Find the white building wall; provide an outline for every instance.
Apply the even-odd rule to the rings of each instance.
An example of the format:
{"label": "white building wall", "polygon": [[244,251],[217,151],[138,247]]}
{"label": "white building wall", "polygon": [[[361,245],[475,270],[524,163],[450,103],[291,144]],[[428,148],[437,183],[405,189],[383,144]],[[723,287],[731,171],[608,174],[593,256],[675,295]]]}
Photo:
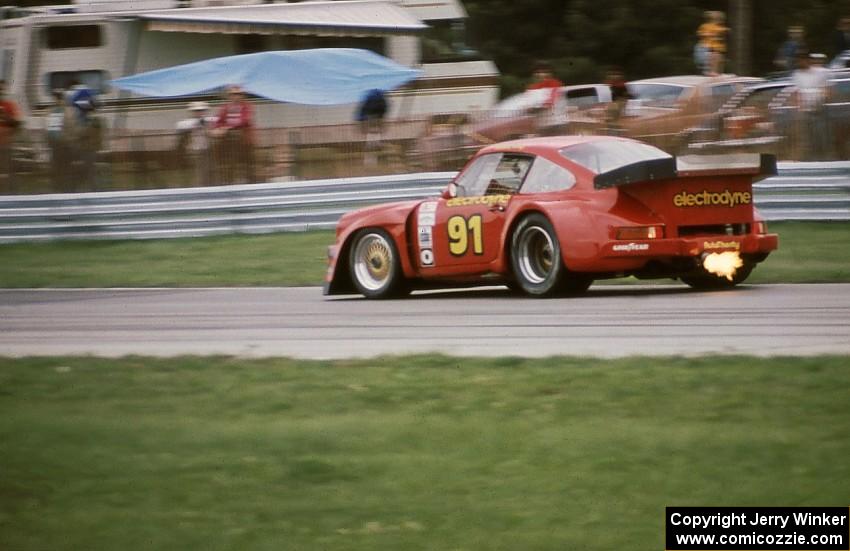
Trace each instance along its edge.
{"label": "white building wall", "polygon": [[385,55],[402,65],[413,67],[417,66],[421,58],[420,41],[417,37],[401,36],[396,37],[389,37],[385,40],[386,50]]}
{"label": "white building wall", "polygon": [[[48,77],[53,72],[61,72],[85,70],[100,70],[106,72],[106,79],[116,78],[122,75],[127,47],[129,22],[78,21],[82,24],[97,24],[101,26],[102,46],[95,48],[65,49],[47,49],[44,27],[34,27],[37,47],[31,53],[30,63],[36,66],[38,74],[34,96],[38,104],[47,104],[52,101]],[[104,97],[112,97],[111,93]]]}
{"label": "white building wall", "polygon": [[[42,16],[0,23],[0,47],[14,52],[14,71],[8,87],[11,95],[36,119],[42,118],[35,108],[52,102],[46,78],[51,71],[105,70],[112,79],[123,76],[210,58],[235,54],[235,35],[145,31],[142,22],[94,14],[79,14],[70,16]],[[458,84],[458,79],[498,76],[498,71],[490,61],[420,65],[420,40],[418,36],[391,36],[386,38],[386,55],[401,64],[421,68],[425,78],[432,79],[427,86],[390,92],[390,118],[426,117],[434,113],[467,112],[490,108],[498,98],[498,86]],[[143,101],[130,107],[110,105],[113,99],[141,98],[112,88],[102,99],[107,105],[100,111],[110,126],[130,129],[170,131],[186,114],[187,99]],[[331,107],[314,107],[258,101],[255,106],[257,124],[260,128],[338,124],[354,121],[356,104]],[[46,24],[102,24],[104,41],[102,47],[70,50],[47,50],[43,36],[37,35],[36,48],[30,49],[29,26],[38,34]],[[457,0],[440,1],[403,0],[418,16],[439,18],[464,14]],[[209,98],[214,107],[223,100]],[[31,127],[40,127],[41,121],[37,119]],[[35,98],[31,105],[27,98]]]}
{"label": "white building wall", "polygon": [[188,33],[143,31],[139,52],[139,62],[135,72],[143,72],[217,57],[234,55],[234,35],[210,33]]}

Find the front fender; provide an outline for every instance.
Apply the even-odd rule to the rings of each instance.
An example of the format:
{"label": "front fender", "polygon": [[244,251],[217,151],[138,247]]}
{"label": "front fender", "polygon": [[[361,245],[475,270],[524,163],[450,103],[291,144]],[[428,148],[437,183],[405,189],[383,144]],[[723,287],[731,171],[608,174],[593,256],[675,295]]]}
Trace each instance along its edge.
{"label": "front fender", "polygon": [[392,237],[399,255],[400,264],[405,277],[415,277],[415,271],[410,260],[407,235],[408,220],[421,201],[414,201],[367,208],[345,214],[340,220],[337,226],[337,235],[335,244],[328,249],[328,269],[325,277],[324,294],[331,295],[352,293],[356,292],[347,269],[349,251],[352,239],[357,232],[366,228],[379,228],[384,230]]}

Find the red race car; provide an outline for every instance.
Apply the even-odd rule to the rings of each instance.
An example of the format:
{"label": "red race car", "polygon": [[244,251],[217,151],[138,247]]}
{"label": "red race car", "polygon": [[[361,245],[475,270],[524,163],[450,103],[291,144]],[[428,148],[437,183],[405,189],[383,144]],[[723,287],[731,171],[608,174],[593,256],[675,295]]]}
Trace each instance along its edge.
{"label": "red race car", "polygon": [[329,248],[329,263],[324,290],[325,295],[360,293],[372,299],[399,296],[412,289],[500,283],[534,296],[583,293],[595,279],[635,276],[639,278],[678,278],[692,287],[703,289],[731,287],[739,283],[778,246],[778,235],[770,234],[753,206],[752,181],[777,172],[773,156],[754,154],[674,157],[650,145],[629,139],[601,136],[562,136],[509,141],[481,149],[438,197],[377,206],[345,214],[338,223],[335,244]]}

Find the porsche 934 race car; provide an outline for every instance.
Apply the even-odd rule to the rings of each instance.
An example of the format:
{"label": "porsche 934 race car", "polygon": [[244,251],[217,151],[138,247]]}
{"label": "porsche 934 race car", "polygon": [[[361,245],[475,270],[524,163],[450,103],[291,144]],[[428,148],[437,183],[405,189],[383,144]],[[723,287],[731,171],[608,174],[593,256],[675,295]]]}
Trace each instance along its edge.
{"label": "porsche 934 race car", "polygon": [[754,267],[778,247],[778,235],[769,233],[753,204],[752,181],[776,173],[775,157],[757,154],[674,157],[652,146],[630,139],[602,136],[561,136],[510,141],[486,147],[475,154],[439,197],[369,207],[345,214],[337,224],[335,244],[329,247],[325,295],[360,293],[372,299],[398,296],[418,288],[503,284],[532,296],[582,293],[597,279],[633,276],[640,278],[677,278],[696,289],[729,288],[745,280]]}

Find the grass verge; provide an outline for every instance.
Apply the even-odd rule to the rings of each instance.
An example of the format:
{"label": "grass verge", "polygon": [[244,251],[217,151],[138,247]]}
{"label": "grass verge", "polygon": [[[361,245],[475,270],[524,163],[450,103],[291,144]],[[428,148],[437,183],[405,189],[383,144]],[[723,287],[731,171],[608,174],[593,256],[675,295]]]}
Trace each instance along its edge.
{"label": "grass verge", "polygon": [[[122,287],[269,286],[321,285],[326,267],[326,248],[334,239],[332,231],[254,236],[241,236],[145,241],[68,241],[32,244],[0,244],[0,288],[43,287]],[[755,270],[749,281],[759,283],[850,282],[850,223],[808,223],[786,222],[771,224],[770,229],[780,234],[780,248]]]}
{"label": "grass verge", "polygon": [[484,360],[418,356],[367,361],[307,362],[280,359],[245,361],[224,358],[128,359],[116,360],[85,358],[0,360],[0,550],[127,550],[426,550],[662,549],[665,505],[844,506],[850,493],[850,427],[846,391],[850,384],[846,356],[793,359],[733,358],[588,360],[569,358]]}

